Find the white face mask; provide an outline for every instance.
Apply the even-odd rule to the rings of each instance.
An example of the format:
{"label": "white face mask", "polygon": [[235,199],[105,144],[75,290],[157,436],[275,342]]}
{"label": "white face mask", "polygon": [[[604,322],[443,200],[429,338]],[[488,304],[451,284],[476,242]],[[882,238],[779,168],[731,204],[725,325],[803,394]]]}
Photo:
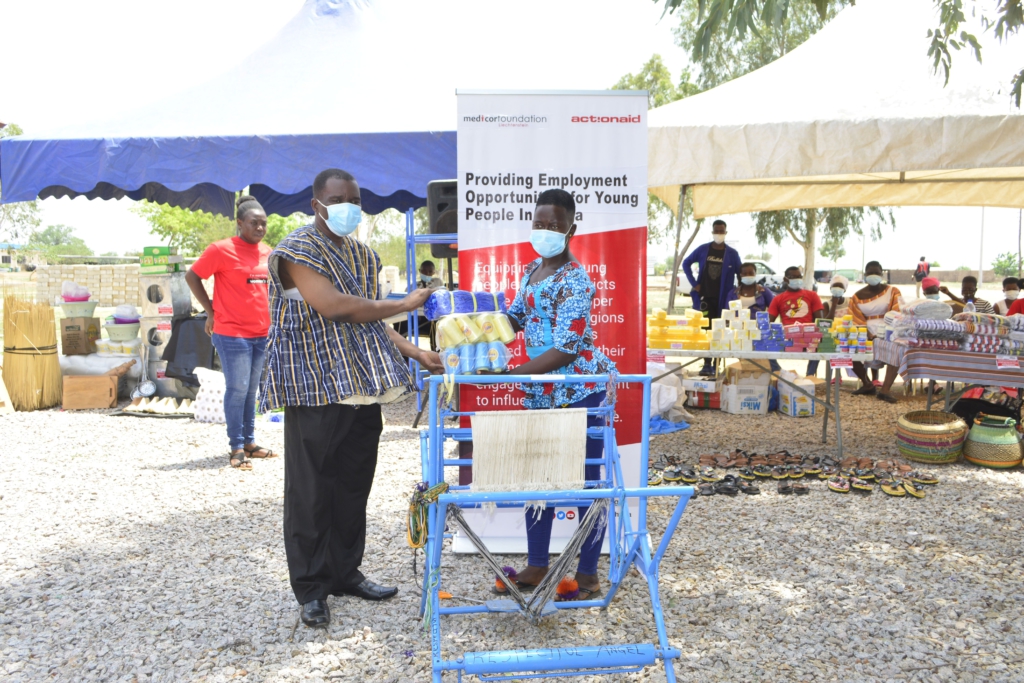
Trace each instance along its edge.
{"label": "white face mask", "polygon": [[845,291],[842,287],[838,287],[831,288],[831,293],[834,298],[840,298],[844,295]]}
{"label": "white face mask", "polygon": [[1014,300],[1018,298],[1020,290],[1008,290],[1004,292],[1005,299],[1009,300]]}
{"label": "white face mask", "polygon": [[716,244],[721,244],[725,242],[725,234],[713,234],[713,239]]}

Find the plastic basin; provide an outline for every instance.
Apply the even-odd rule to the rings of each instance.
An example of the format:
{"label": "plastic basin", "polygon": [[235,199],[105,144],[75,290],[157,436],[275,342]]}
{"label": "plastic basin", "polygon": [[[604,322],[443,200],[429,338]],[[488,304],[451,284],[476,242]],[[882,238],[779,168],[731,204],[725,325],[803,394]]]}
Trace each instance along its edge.
{"label": "plastic basin", "polygon": [[84,317],[92,317],[99,301],[82,301],[80,302],[65,302],[60,304],[65,317],[67,318]]}
{"label": "plastic basin", "polygon": [[139,322],[128,324],[107,324],[104,326],[107,332],[109,339],[113,341],[127,341],[136,338],[139,332],[140,326]]}

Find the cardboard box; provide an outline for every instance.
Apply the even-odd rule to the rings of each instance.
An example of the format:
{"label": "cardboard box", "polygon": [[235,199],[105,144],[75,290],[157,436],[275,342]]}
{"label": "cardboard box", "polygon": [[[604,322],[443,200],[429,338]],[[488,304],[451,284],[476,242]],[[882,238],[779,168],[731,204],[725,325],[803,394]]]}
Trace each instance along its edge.
{"label": "cardboard box", "polygon": [[[767,386],[775,381],[769,373],[748,361],[737,361],[729,364],[726,368],[725,377],[725,384],[756,383]],[[768,361],[758,361],[767,367]]]}
{"label": "cardboard box", "polygon": [[109,375],[91,376],[80,375],[76,376],[64,376],[63,381],[63,410],[86,409],[115,408],[117,404],[118,383],[119,377]]}
{"label": "cardboard box", "polygon": [[[779,412],[790,417],[813,417],[816,413],[816,404],[811,398],[802,394],[784,382],[779,384]],[[813,395],[816,388],[815,382],[809,379],[796,379],[795,384],[805,391]]]}
{"label": "cardboard box", "polygon": [[687,402],[687,406],[697,408],[721,409],[722,405],[722,397],[721,393],[693,392],[688,395]]}
{"label": "cardboard box", "polygon": [[65,318],[61,320],[61,346],[64,355],[84,355],[96,352],[96,341],[101,335],[101,322],[99,318],[90,318],[79,317],[75,318]]}
{"label": "cardboard box", "polygon": [[741,384],[724,385],[721,395],[721,410],[730,414],[749,415],[766,415],[768,411],[768,405],[770,389],[769,385]]}
{"label": "cardboard box", "polygon": [[144,247],[142,251],[142,256],[161,256],[178,255],[178,248],[174,246],[159,245],[161,246],[154,246]]}
{"label": "cardboard box", "polygon": [[723,383],[722,379],[696,379],[686,378],[682,380],[682,387],[687,391],[710,393],[716,393],[720,391]]}

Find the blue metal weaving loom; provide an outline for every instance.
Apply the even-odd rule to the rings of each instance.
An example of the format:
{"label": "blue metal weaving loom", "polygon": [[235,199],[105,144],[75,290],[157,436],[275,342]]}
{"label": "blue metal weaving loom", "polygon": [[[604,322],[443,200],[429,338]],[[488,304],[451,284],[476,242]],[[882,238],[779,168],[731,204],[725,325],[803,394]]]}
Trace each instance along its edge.
{"label": "blue metal weaving loom", "polygon": [[[604,427],[587,428],[587,437],[604,440],[603,458],[586,460],[586,465],[604,465],[604,479],[591,488],[563,491],[472,492],[469,486],[452,486],[429,506],[426,557],[421,614],[428,614],[432,651],[433,682],[440,683],[445,671],[455,672],[460,682],[464,673],[478,676],[483,681],[634,672],[662,661],[668,683],[676,681],[672,663],[681,653],[669,644],[659,593],[659,565],[694,488],[690,487],[626,488],[614,431],[614,403],[608,405],[588,410],[588,414],[604,417]],[[471,535],[459,510],[487,505],[524,508],[526,501],[542,501],[549,505],[568,506],[607,505],[607,536],[609,547],[609,584],[602,599],[558,602],[525,606],[512,582],[505,583],[518,600],[494,600],[482,605],[443,607],[439,603],[441,554],[447,522],[451,521]],[[445,660],[441,648],[441,617],[490,612],[518,612],[534,620],[566,609],[607,608],[632,564],[646,577],[658,639],[658,643],[630,643],[465,653]],[[445,378],[437,376],[429,378],[429,426],[421,438],[421,455],[424,479],[430,487],[445,481],[444,468],[471,465],[473,460],[444,458],[445,440],[470,440],[471,429],[446,426],[446,418],[474,415],[440,408],[439,398]],[[650,376],[634,375],[561,376],[478,375],[454,377],[455,384],[559,383],[638,384],[643,385],[643,417],[650,414]],[[647,500],[655,496],[674,496],[679,498],[657,549],[652,549],[647,527]],[[641,483],[646,482],[648,455],[648,424],[643,420],[641,436]],[[627,499],[638,499],[639,505],[635,531],[627,506]],[[486,550],[480,551],[487,561],[495,565]]]}

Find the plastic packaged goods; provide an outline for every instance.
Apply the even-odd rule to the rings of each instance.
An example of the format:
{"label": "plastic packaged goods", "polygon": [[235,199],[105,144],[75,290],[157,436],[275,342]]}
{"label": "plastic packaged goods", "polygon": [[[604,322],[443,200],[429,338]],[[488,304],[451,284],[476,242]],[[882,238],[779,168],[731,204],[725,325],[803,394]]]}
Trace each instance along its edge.
{"label": "plastic packaged goods", "polygon": [[473,344],[483,339],[483,334],[479,326],[472,316],[465,314],[456,314],[451,317],[457,322],[467,342]]}
{"label": "plastic packaged goods", "polygon": [[484,372],[501,372],[507,369],[511,354],[505,345],[499,341],[487,342],[483,341],[475,344],[467,344],[452,348],[442,350],[440,354],[445,373],[457,375],[478,374]]}
{"label": "plastic packaged goods", "polygon": [[475,316],[478,325],[483,335],[485,341],[493,341],[497,340],[498,334],[495,321],[495,315],[488,313],[483,313]]}
{"label": "plastic packaged goods", "polygon": [[467,342],[466,337],[458,320],[453,316],[445,316],[438,321],[437,328],[437,336],[438,346],[442,348],[453,348],[458,346]]}
{"label": "plastic packaged goods", "polygon": [[101,356],[108,356],[112,354],[111,347],[111,343],[109,340],[100,338],[102,339],[97,339],[95,343],[96,347],[96,352]]}
{"label": "plastic packaged goods", "polygon": [[484,312],[506,312],[505,296],[503,292],[492,293],[488,292],[471,292],[460,290],[454,291],[438,290],[431,295],[424,305],[424,314],[428,319],[433,321],[450,314],[462,314]]}
{"label": "plastic packaged goods", "polygon": [[121,349],[121,353],[130,355],[141,356],[142,339],[138,338],[133,339],[120,342]]}

